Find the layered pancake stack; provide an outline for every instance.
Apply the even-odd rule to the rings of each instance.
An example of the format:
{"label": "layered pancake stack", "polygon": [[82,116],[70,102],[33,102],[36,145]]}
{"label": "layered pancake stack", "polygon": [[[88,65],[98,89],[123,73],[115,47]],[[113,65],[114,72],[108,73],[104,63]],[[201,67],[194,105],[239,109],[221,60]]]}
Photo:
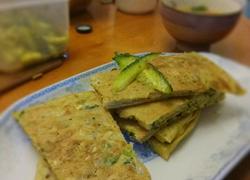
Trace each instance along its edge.
{"label": "layered pancake stack", "polygon": [[[239,95],[245,92],[236,81],[227,73],[215,64],[204,57],[196,53],[185,53],[181,54],[168,56],[155,56],[148,62],[166,79],[172,90],[166,93],[158,90],[151,84],[145,83],[138,78],[133,81],[123,89],[118,91],[114,91],[113,84],[126,68],[120,66],[119,60],[117,63],[120,67],[120,70],[115,70],[98,74],[91,79],[91,83],[95,90],[99,93],[102,98],[102,102],[107,109],[112,109],[115,113],[114,117],[117,121],[122,131],[126,132],[133,140],[142,143],[148,143],[156,153],[166,160],[169,159],[170,155],[177,146],[195,127],[198,122],[200,111],[205,108],[217,104],[225,98],[225,93],[231,93]],[[124,59],[132,57],[124,53]],[[132,65],[128,63],[127,68]],[[133,61],[141,61],[139,59]]]}
{"label": "layered pancake stack", "polygon": [[127,54],[116,55],[115,60],[120,68],[107,72],[99,73],[93,76],[90,81],[92,86],[95,91],[83,92],[72,94],[30,107],[14,114],[17,120],[31,140],[33,145],[41,156],[37,171],[36,180],[53,179],[91,179],[95,180],[110,179],[118,180],[127,179],[150,179],[150,175],[144,166],[138,159],[131,146],[127,143],[122,135],[121,131],[126,132],[133,141],[149,144],[153,150],[163,158],[167,160],[180,142],[194,130],[199,120],[200,112],[205,108],[217,104],[225,98],[225,93],[240,95],[245,92],[236,81],[227,73],[215,64],[197,53],[186,53],[168,56],[161,56],[157,52],[138,57]]}

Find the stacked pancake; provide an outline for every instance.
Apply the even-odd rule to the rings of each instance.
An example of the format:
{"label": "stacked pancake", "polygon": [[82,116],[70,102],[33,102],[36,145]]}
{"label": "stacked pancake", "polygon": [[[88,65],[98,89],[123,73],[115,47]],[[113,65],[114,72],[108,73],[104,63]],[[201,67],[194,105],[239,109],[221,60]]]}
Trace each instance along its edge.
{"label": "stacked pancake", "polygon": [[158,57],[149,62],[168,80],[172,90],[169,94],[158,91],[151,87],[136,80],[134,81],[121,91],[115,93],[112,89],[112,84],[120,73],[117,69],[110,72],[106,72],[99,74],[92,78],[91,83],[95,90],[99,93],[102,98],[102,102],[107,109],[112,109],[115,113],[114,117],[117,121],[122,131],[126,132],[134,140],[140,143],[148,143],[156,153],[166,160],[169,159],[170,155],[177,146],[195,127],[198,121],[201,110],[205,108],[216,104],[223,100],[226,93],[243,94],[243,90],[232,77],[219,67],[204,57],[196,53],[185,53],[176,55]]}
{"label": "stacked pancake", "polygon": [[188,98],[173,98],[168,100],[156,102],[149,103],[131,107],[124,108],[117,110],[118,116],[119,116],[118,123],[121,129],[126,132],[136,141],[142,143],[147,142],[151,145],[152,149],[156,152],[162,157],[167,160],[172,152],[180,141],[186,137],[196,125],[200,114],[200,110],[204,108],[217,103],[224,98],[224,94],[211,91],[207,93]]}
{"label": "stacked pancake", "polygon": [[[55,179],[93,179],[97,180],[108,179],[120,180],[131,179],[138,180],[151,178],[145,166],[139,161],[130,144],[126,142],[120,130],[124,131],[134,140],[140,143],[148,143],[157,154],[167,160],[180,142],[191,133],[196,126],[202,109],[216,104],[225,98],[225,93],[230,93],[238,95],[243,94],[244,90],[240,86],[233,78],[218,66],[199,54],[193,53],[185,53],[176,55],[168,56],[151,55],[140,58],[127,56],[133,61],[123,69],[96,74],[91,79],[91,85],[96,91],[82,92],[65,96],[40,104],[29,107],[14,114],[17,120],[31,140],[33,145],[41,156],[36,175],[36,180]],[[145,67],[150,69],[145,74]],[[123,65],[128,63],[123,61]]]}

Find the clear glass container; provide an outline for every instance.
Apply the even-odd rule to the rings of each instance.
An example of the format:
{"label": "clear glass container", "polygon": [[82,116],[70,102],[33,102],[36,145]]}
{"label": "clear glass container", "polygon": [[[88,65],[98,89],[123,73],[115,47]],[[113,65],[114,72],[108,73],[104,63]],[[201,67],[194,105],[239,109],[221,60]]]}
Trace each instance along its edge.
{"label": "clear glass container", "polygon": [[59,56],[64,52],[67,46],[69,38],[69,7],[68,0],[42,0],[44,1],[36,0],[1,0],[0,3],[0,72],[11,72],[19,70],[30,65],[50,60]]}

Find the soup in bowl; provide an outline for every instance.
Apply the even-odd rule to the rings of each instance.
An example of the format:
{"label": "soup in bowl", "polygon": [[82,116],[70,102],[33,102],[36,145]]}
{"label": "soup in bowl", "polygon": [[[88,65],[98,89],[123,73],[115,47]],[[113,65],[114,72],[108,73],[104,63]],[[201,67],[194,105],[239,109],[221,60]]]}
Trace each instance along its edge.
{"label": "soup in bowl", "polygon": [[224,38],[235,26],[240,16],[244,4],[244,0],[162,0],[161,5],[161,13],[163,20],[165,26],[170,35],[174,37],[177,41],[177,49],[186,51],[193,50],[207,50],[211,44]]}

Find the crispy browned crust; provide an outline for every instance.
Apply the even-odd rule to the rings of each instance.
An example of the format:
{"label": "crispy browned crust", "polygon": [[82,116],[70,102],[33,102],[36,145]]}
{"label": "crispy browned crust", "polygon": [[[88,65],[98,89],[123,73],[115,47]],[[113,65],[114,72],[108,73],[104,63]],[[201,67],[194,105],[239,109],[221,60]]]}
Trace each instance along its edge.
{"label": "crispy browned crust", "polygon": [[142,163],[139,162],[134,153],[131,146],[127,144],[122,135],[119,128],[109,113],[103,107],[96,93],[92,92],[82,92],[84,93],[73,94],[49,101],[43,104],[36,105],[15,114],[15,116],[22,127],[32,141],[33,144],[48,164],[50,168],[58,179],[88,179],[95,180],[112,179],[121,180],[134,179],[139,180],[150,179],[150,175]]}

